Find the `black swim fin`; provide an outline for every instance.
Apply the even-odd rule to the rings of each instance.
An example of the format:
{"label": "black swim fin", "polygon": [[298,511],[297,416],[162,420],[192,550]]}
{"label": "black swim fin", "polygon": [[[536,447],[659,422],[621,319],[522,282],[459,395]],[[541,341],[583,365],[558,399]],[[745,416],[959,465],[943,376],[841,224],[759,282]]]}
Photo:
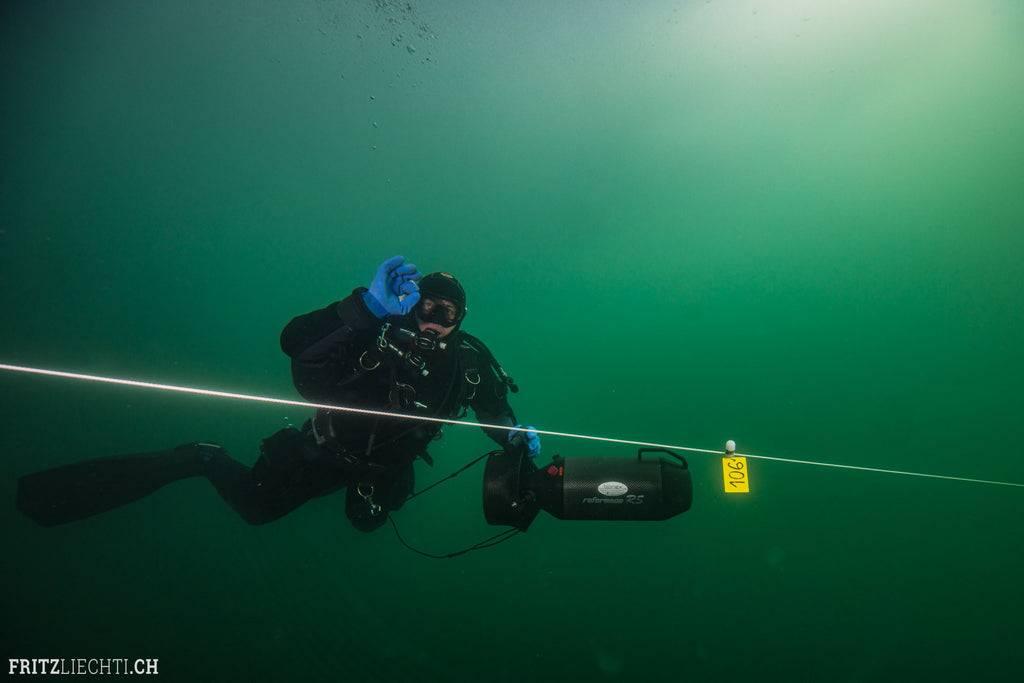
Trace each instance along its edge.
{"label": "black swim fin", "polygon": [[16,505],[21,512],[43,526],[59,525],[101,513],[142,498],[173,481],[203,474],[205,463],[218,453],[226,453],[222,448],[214,444],[191,443],[170,450],[106,457],[67,465],[22,476],[18,481]]}

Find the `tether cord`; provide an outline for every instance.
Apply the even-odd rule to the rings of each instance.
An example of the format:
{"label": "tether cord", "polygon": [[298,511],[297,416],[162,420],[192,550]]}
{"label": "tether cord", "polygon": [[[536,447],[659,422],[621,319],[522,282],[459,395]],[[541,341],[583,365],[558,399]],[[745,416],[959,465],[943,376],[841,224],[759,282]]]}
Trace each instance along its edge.
{"label": "tether cord", "polygon": [[455,477],[461,473],[487,457],[495,451],[491,451],[473,460],[455,472],[417,492],[410,495],[405,499],[407,501],[423,494],[437,486]]}
{"label": "tether cord", "polygon": [[406,542],[399,533],[397,526],[389,512],[387,519],[391,524],[400,543],[408,549],[420,555],[434,559],[447,559],[454,558],[475,550],[492,547],[511,538],[521,531],[516,528],[510,528],[474,545],[459,551],[442,555],[433,554],[417,549]]}
{"label": "tether cord", "polygon": [[[406,542],[399,532],[397,525],[389,511],[388,518],[400,543],[408,549],[418,554],[435,559],[450,559],[478,549],[491,547],[510,538],[520,531],[519,529],[508,529],[502,532],[462,550],[442,555],[433,554],[417,549]],[[452,479],[495,452],[491,451],[473,460],[456,471],[421,490],[408,496],[406,502],[427,492],[439,485]]]}
{"label": "tether cord", "polygon": [[[610,443],[719,455],[725,455],[723,451],[597,436],[519,427],[512,427],[459,420],[388,412],[253,395],[116,378],[6,364],[0,364],[0,370],[103,383],[212,397],[336,411],[438,423],[515,431],[533,431],[538,434]],[[834,468],[982,484],[1024,488],[1024,483],[971,478],[831,463],[740,453],[735,453],[738,457]]]}

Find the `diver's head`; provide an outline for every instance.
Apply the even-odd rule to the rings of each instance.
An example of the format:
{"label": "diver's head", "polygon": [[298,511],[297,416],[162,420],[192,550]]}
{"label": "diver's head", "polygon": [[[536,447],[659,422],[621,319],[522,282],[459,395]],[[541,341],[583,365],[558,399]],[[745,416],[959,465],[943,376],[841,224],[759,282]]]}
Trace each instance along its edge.
{"label": "diver's head", "polygon": [[435,272],[424,276],[418,283],[420,298],[413,310],[420,332],[434,330],[439,338],[447,336],[455,331],[461,324],[467,310],[465,293],[459,282],[449,273]]}

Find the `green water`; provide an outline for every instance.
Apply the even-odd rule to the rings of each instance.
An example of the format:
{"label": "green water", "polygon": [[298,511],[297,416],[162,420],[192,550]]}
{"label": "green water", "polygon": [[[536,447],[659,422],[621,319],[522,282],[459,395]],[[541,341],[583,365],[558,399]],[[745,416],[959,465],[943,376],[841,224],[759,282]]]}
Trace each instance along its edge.
{"label": "green water", "polygon": [[[16,2],[0,9],[0,361],[296,398],[277,336],[285,322],[368,283],[379,261],[400,252],[427,270],[449,269],[469,290],[468,330],[484,339],[522,387],[513,404],[522,420],[545,429],[711,448],[735,438],[742,453],[1024,483],[1020,426],[1024,331],[1024,8],[1012,0],[517,2],[294,2]],[[173,680],[518,681],[611,680],[768,681],[1016,681],[1022,666],[1023,489],[751,460],[751,494],[725,496],[718,457],[693,454],[694,509],[668,522],[644,524],[565,522],[541,516],[528,533],[496,548],[442,562],[403,550],[388,529],[364,536],[348,526],[340,496],[316,500],[268,527],[247,527],[199,480],[181,481],[134,505],[66,527],[41,529],[4,506],[0,656],[158,658],[161,677]],[[2,496],[12,502],[18,475],[82,459],[215,438],[244,462],[254,462],[260,440],[303,412],[3,373]],[[481,517],[478,469],[396,513],[407,540],[433,553],[455,550],[494,533]],[[479,430],[452,427],[418,480],[432,482],[490,447]],[[630,447],[546,437],[543,456],[630,455]]]}

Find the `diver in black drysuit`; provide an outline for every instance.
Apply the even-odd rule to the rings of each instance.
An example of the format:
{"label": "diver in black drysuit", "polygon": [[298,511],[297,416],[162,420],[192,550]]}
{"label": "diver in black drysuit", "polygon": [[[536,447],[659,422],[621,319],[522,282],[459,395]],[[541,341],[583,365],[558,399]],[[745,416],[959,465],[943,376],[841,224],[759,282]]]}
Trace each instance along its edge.
{"label": "diver in black drysuit", "polygon": [[[346,515],[357,529],[370,532],[385,523],[388,511],[398,509],[413,491],[415,458],[433,464],[426,447],[442,434],[440,423],[321,409],[299,429],[284,428],[263,441],[260,457],[252,468],[234,460],[217,444],[196,442],[165,451],[100,458],[23,476],[18,482],[17,507],[38,523],[49,526],[69,522],[135,501],[174,480],[204,475],[233,509],[251,525],[274,521],[311,499],[346,488]],[[502,426],[483,429],[500,447],[519,448],[534,458],[541,448],[535,431],[521,432],[506,398],[507,388],[515,386],[480,341],[459,329],[466,310],[465,293],[455,278],[440,272],[421,277],[417,268],[398,255],[382,264],[370,289],[359,288],[339,302],[293,319],[282,331],[281,347],[291,359],[294,384],[303,397],[314,403],[439,418],[458,418],[471,406],[479,423]]]}

